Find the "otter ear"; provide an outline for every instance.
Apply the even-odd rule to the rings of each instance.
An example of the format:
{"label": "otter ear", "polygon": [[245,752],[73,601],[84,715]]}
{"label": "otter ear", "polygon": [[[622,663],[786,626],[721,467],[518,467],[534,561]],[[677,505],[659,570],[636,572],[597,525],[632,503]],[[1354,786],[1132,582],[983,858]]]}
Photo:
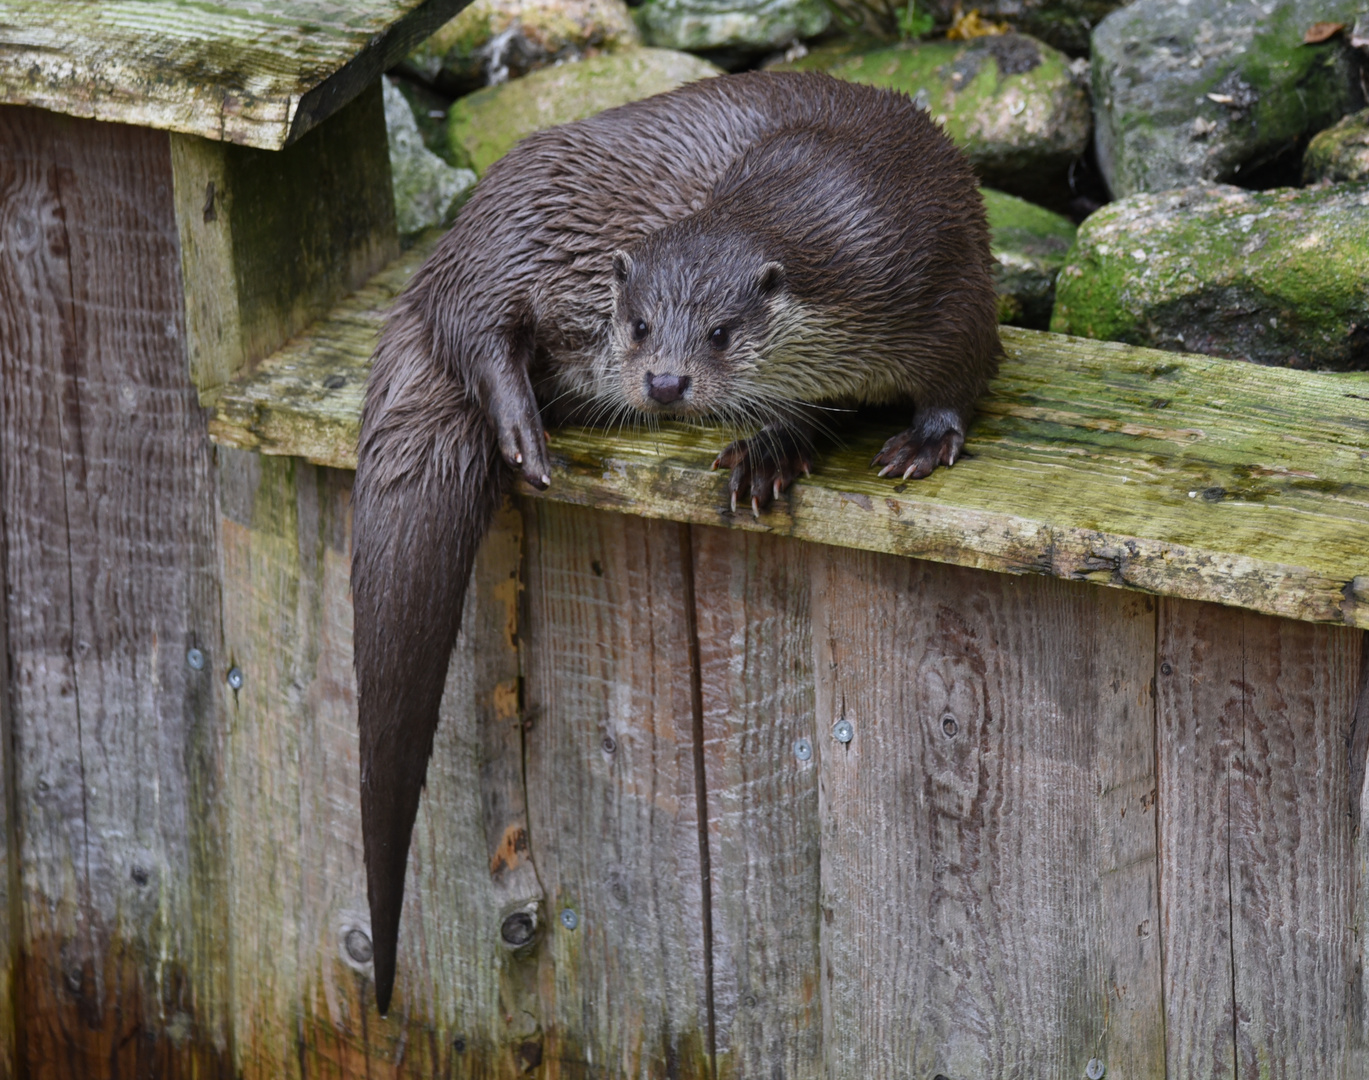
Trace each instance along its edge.
{"label": "otter ear", "polygon": [[757,279],[758,288],[762,294],[767,295],[778,291],[785,283],[785,271],[781,262],[771,261],[764,264]]}
{"label": "otter ear", "polygon": [[611,258],[615,282],[619,285],[625,284],[633,267],[633,262],[630,256],[622,249],[613,251]]}

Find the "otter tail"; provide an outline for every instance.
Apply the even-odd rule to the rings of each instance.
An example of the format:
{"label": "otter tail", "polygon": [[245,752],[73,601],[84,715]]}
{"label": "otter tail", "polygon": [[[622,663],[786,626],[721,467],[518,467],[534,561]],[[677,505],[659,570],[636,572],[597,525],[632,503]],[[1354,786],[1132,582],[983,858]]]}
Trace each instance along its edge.
{"label": "otter tail", "polygon": [[358,689],[362,827],[378,1010],[388,1012],[395,975],[397,940],[409,846],[434,737],[449,659],[457,635],[471,566],[501,492],[495,433],[484,412],[452,374],[436,363],[417,300],[400,299],[378,346],[364,408],[353,502],[353,552],[354,658]]}

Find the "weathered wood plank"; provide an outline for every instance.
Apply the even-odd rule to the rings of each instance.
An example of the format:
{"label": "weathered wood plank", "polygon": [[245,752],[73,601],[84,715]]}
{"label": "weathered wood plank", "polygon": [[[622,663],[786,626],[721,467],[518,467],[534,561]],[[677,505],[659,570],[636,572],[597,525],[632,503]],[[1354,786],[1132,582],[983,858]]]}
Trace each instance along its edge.
{"label": "weathered wood plank", "polygon": [[1356,849],[1347,808],[1350,779],[1346,751],[1358,688],[1362,632],[1311,626],[1168,599],[1161,606],[1157,673],[1160,774],[1159,794],[1170,1075],[1359,1077],[1368,1065],[1358,1014]]}
{"label": "weathered wood plank", "polygon": [[[21,874],[15,905],[22,915],[23,1076],[228,1076],[222,820],[216,799],[223,711],[214,676],[221,666],[212,449],[186,373],[169,154],[166,135],[7,107],[0,112],[0,393],[2,397],[0,518],[6,531],[8,648]],[[207,659],[200,670],[186,662],[192,646]]]}
{"label": "weathered wood plank", "polygon": [[[10,652],[7,627],[12,594],[7,582],[8,557],[5,526],[0,515],[0,801],[0,813],[3,817],[0,840],[3,857],[0,882],[0,1080],[15,1080],[24,1057],[20,1039],[23,1025],[22,1010],[18,1005],[19,995],[15,995],[17,953],[21,943],[18,932],[22,924],[20,851],[14,754],[15,741],[11,699]],[[6,380],[0,379],[0,433],[8,429]],[[4,494],[7,490],[5,456],[0,453],[0,509],[5,505]]]}
{"label": "weathered wood plank", "polygon": [[[661,432],[626,434],[569,429],[553,433],[554,478],[544,498],[699,524],[714,524],[1018,574],[1040,574],[1228,604],[1297,619],[1369,626],[1369,461],[1369,375],[1297,372],[1004,328],[1007,358],[970,434],[967,459],[923,481],[897,485],[878,479],[866,465],[888,431],[867,423],[844,432],[845,447],[822,455],[817,469],[761,519],[728,513],[721,478],[708,468],[726,433],[666,425]],[[428,251],[429,238],[295,342],[234,383],[219,398],[210,434],[221,443],[353,468],[362,389],[385,306]]]}
{"label": "weathered wood plank", "polygon": [[0,103],[27,104],[74,115],[181,132],[275,151],[296,140],[340,108],[463,7],[469,0],[381,0],[358,6],[323,0],[239,0],[191,3],[168,0],[103,0],[99,3],[72,3],[67,0],[3,0],[0,4]]}
{"label": "weathered wood plank", "polygon": [[[812,660],[809,606],[809,546],[790,540],[701,527],[693,529],[694,574],[703,697],[704,749],[709,811],[714,988],[719,1076],[743,1078],[780,1075],[793,1080],[823,1076],[819,949],[819,844]],[[807,743],[806,757],[795,753],[800,739]]]}
{"label": "weathered wood plank", "polygon": [[[552,912],[541,979],[546,1079],[597,1076],[707,1076],[707,990],[692,727],[693,723],[681,531],[676,525],[543,503],[528,506],[527,611],[524,660],[529,817],[536,864]],[[571,930],[558,917],[568,910],[576,916]]]}
{"label": "weathered wood plank", "polygon": [[352,102],[298,142],[279,152],[233,146],[183,134],[171,136],[175,201],[186,302],[186,343],[192,378],[207,405],[229,379],[274,350],[360,286],[399,254],[381,88],[377,79]]}
{"label": "weathered wood plank", "polygon": [[[1152,723],[1153,600],[1068,583],[1008,577],[835,549],[818,549],[812,598],[822,839],[822,984],[826,1065],[830,1076],[1083,1076],[1090,1060],[1103,1060],[1111,1078],[1164,1076],[1158,933],[1138,934],[1138,916],[1157,919],[1155,825],[1146,800],[1153,785]],[[851,724],[849,743],[836,738],[836,723]]]}
{"label": "weathered wood plank", "polygon": [[526,1003],[527,963],[500,944],[501,922],[511,901],[525,898],[528,863],[494,869],[488,852],[489,806],[502,807],[501,830],[520,817],[521,772],[510,790],[506,723],[495,733],[488,721],[506,714],[510,663],[516,661],[508,618],[517,599],[518,521],[502,516],[476,561],[464,626],[451,665],[440,725],[412,846],[395,1003],[386,1021],[375,1014],[366,949],[369,928],[359,822],[357,745],[349,594],[350,476],[304,464],[224,451],[222,465],[226,637],[244,681],[234,700],[229,779],[232,814],[234,992],[236,1060],[244,1077],[516,1077],[523,1040],[512,1037],[506,1018]]}

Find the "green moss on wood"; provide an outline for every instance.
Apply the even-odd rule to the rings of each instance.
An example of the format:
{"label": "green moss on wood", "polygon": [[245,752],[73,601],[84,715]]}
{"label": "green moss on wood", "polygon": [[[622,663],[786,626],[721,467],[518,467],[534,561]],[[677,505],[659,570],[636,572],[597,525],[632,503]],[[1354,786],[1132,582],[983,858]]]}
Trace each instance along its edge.
{"label": "green moss on wood", "polygon": [[[708,468],[725,432],[672,426],[650,436],[575,429],[552,433],[556,472],[543,497],[651,516],[781,533],[816,542],[864,548],[1013,573],[1039,573],[1224,603],[1301,619],[1369,625],[1369,375],[1330,375],[1256,366],[1005,328],[1006,359],[970,433],[967,459],[920,482],[890,484],[866,468],[889,424],[860,426],[762,520],[728,512],[721,476]],[[369,358],[386,306],[435,241],[414,248],[345,306],[222,395],[210,428],[215,440],[272,454],[291,454],[340,468],[354,468],[358,418]]]}

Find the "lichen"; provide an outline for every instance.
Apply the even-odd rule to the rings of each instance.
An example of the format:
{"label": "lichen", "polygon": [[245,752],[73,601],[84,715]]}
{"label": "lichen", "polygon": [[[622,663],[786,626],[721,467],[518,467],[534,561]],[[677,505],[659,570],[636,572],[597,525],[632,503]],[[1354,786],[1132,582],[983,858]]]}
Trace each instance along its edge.
{"label": "lichen", "polygon": [[1369,369],[1369,210],[1369,186],[1249,192],[1226,186],[1211,185],[1125,199],[1097,211],[1082,227],[1058,282],[1052,331],[1295,367],[1341,369]]}

